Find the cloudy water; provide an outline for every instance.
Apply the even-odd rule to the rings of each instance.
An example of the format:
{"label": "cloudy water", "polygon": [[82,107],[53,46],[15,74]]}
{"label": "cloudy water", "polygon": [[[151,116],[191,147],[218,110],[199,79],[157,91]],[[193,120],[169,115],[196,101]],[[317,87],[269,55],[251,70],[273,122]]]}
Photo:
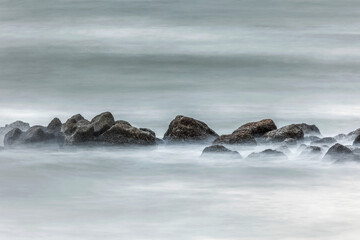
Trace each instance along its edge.
{"label": "cloudy water", "polygon": [[[300,122],[315,123],[326,137],[360,128],[360,67],[360,2],[353,0],[336,1],[332,0],[221,0],[184,0],[180,1],[160,0],[52,0],[0,0],[0,126],[18,120],[46,126],[55,116],[64,121],[78,112],[88,119],[101,112],[111,111],[117,119],[127,120],[135,126],[152,128],[161,138],[174,116],[181,114],[203,120],[219,134],[229,133],[248,121],[272,118],[278,126]],[[125,239],[148,240],[190,239],[199,240],[269,239],[358,239],[360,226],[359,179],[360,164],[335,165],[330,162],[297,157],[300,153],[293,147],[288,160],[207,159],[199,157],[205,145],[161,146],[146,148],[44,149],[17,149],[0,151],[0,239]],[[253,151],[263,150],[265,145],[252,149],[232,147],[245,157]]]}

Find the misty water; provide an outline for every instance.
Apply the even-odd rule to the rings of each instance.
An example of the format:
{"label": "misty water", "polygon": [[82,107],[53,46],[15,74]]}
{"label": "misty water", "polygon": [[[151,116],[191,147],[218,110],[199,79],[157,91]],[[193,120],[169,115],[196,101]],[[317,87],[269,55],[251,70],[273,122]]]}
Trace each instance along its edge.
{"label": "misty water", "polygon": [[[353,0],[338,1],[328,0],[307,1],[301,0],[203,1],[117,0],[95,1],[72,0],[52,1],[33,0],[21,1],[0,0],[0,126],[17,120],[46,125],[56,116],[64,121],[78,112],[89,119],[101,112],[111,111],[116,118],[128,121],[135,126],[152,128],[161,138],[174,116],[181,114],[203,120],[219,134],[230,133],[244,123],[272,117],[279,128],[286,124],[304,122],[317,125],[324,136],[332,136],[359,128],[360,50],[360,2]],[[204,145],[194,145],[164,145],[149,147],[8,149],[0,152],[0,239],[44,239],[49,240],[106,239],[167,240],[171,239],[218,240],[251,239],[358,239],[360,212],[360,164],[336,164],[318,159],[298,158],[298,148],[292,148],[288,160],[266,159],[199,158]],[[253,148],[230,146],[244,157],[253,151],[260,151],[267,146]]]}

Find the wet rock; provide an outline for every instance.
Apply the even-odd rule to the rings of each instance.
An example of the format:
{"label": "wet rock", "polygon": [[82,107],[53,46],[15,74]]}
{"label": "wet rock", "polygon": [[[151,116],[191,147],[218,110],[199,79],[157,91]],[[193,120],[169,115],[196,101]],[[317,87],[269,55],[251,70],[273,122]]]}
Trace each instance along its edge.
{"label": "wet rock", "polygon": [[47,131],[50,133],[57,133],[61,131],[62,124],[59,118],[55,118],[48,124],[47,129]]}
{"label": "wet rock", "polygon": [[119,120],[114,123],[116,124],[124,124],[129,126],[133,126],[128,122],[123,120]]}
{"label": "wet rock", "polygon": [[18,128],[15,128],[11,130],[5,135],[4,140],[4,144],[5,146],[9,146],[13,145],[18,141],[21,136],[23,132]]}
{"label": "wet rock", "polygon": [[257,144],[255,138],[247,131],[235,131],[234,133],[227,135],[222,135],[217,138],[214,142],[216,144],[238,144],[251,145],[255,145]]}
{"label": "wet rock", "polygon": [[311,125],[304,123],[300,123],[302,124],[295,124],[303,130],[304,136],[321,136],[321,134],[319,128],[315,125]]}
{"label": "wet rock", "polygon": [[287,145],[296,145],[297,144],[297,140],[296,140],[292,138],[288,138],[284,140],[283,143]]}
{"label": "wet rock", "polygon": [[335,160],[336,162],[355,161],[359,161],[359,157],[353,153],[350,149],[338,143],[334,145],[327,151],[327,152],[324,157],[324,159],[329,160]]}
{"label": "wet rock", "polygon": [[271,159],[287,159],[287,156],[282,152],[275,150],[269,149],[267,149],[261,152],[255,153],[255,152],[250,154],[247,158],[248,159]]}
{"label": "wet rock", "polygon": [[358,129],[357,129],[349,133],[348,133],[347,137],[350,141],[354,141],[355,138],[360,135],[360,128]]}
{"label": "wet rock", "polygon": [[235,130],[233,134],[237,132],[243,132],[245,131],[252,135],[254,137],[260,137],[264,135],[266,133],[273,130],[277,129],[277,127],[272,119],[265,119],[257,122],[250,122],[245,124],[241,126],[236,130]]}
{"label": "wet rock", "polygon": [[133,144],[142,145],[152,145],[156,143],[156,139],[155,136],[150,133],[128,125],[129,124],[123,123],[117,123],[108,130],[101,135],[99,136],[98,141],[100,141],[108,144],[117,145]]}
{"label": "wet rock", "polygon": [[267,141],[280,142],[284,141],[285,139],[290,138],[297,140],[300,140],[304,138],[304,134],[302,129],[297,125],[296,124],[292,124],[292,125],[285,126],[279,129],[271,131],[267,133],[263,136]]}
{"label": "wet rock", "polygon": [[287,155],[290,155],[292,153],[288,146],[286,145],[282,145],[278,147],[274,150],[281,152],[282,152]]}
{"label": "wet rock", "polygon": [[216,154],[222,154],[227,155],[234,156],[238,158],[241,158],[241,155],[236,151],[229,150],[229,149],[221,145],[213,145],[205,148],[202,153],[202,156]]}
{"label": "wet rock", "polygon": [[44,143],[52,139],[54,139],[54,135],[50,133],[48,133],[46,128],[42,126],[34,126],[29,129],[29,130],[22,134],[21,139],[21,144],[27,144]]}
{"label": "wet rock", "polygon": [[360,135],[356,137],[353,143],[353,145],[360,145]]}
{"label": "wet rock", "polygon": [[333,144],[337,142],[335,138],[329,137],[324,137],[326,138],[322,138],[318,140],[311,142],[311,145],[318,145],[329,144],[329,145]]}
{"label": "wet rock", "polygon": [[179,115],[170,123],[169,127],[164,136],[164,140],[168,142],[183,142],[204,141],[211,141],[218,137],[218,134],[207,125],[203,122],[192,118]]}
{"label": "wet rock", "polygon": [[112,127],[115,123],[115,121],[113,115],[109,112],[104,112],[94,117],[91,121],[91,123],[94,129],[94,133],[95,137],[99,136],[100,135]]}
{"label": "wet rock", "polygon": [[3,127],[0,127],[0,146],[3,142],[4,138],[7,133],[16,128],[20,129],[22,131],[27,131],[30,127],[29,123],[26,123],[21,121],[17,121],[9,124],[7,124]]}

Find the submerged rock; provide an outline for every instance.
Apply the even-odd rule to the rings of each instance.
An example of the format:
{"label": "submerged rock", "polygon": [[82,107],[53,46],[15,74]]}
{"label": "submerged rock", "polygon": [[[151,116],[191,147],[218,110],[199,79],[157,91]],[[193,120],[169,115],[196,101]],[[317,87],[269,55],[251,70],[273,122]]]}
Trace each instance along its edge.
{"label": "submerged rock", "polygon": [[115,123],[115,121],[113,115],[109,112],[104,112],[94,117],[91,121],[91,123],[94,129],[94,136],[96,137],[100,135],[112,127]]}
{"label": "submerged rock", "polygon": [[351,141],[354,141],[355,138],[360,135],[360,128],[358,129],[357,129],[347,134],[347,138]]}
{"label": "submerged rock", "polygon": [[6,146],[10,146],[16,143],[17,140],[19,139],[23,132],[18,128],[15,128],[11,130],[5,135],[4,140],[4,145]]}
{"label": "submerged rock", "polygon": [[29,123],[26,123],[22,121],[15,121],[15,122],[8,124],[7,123],[4,127],[0,127],[0,146],[3,142],[4,138],[7,133],[16,128],[17,128],[22,131],[27,131],[30,127]]}
{"label": "submerged rock", "polygon": [[343,141],[347,139],[347,135],[343,134],[339,134],[333,137],[338,141]]}
{"label": "submerged rock", "polygon": [[283,143],[287,145],[296,145],[297,144],[297,140],[292,138],[288,138],[284,140]]}
{"label": "submerged rock", "polygon": [[327,152],[324,157],[324,159],[329,160],[335,160],[336,162],[355,161],[359,161],[359,157],[352,152],[349,148],[338,143],[334,145],[327,151]]}
{"label": "submerged rock", "polygon": [[216,154],[222,154],[227,155],[234,156],[238,158],[241,158],[241,155],[236,151],[229,150],[229,149],[221,145],[213,145],[205,148],[202,153],[202,156]]}
{"label": "submerged rock", "polygon": [[326,138],[322,138],[318,140],[311,142],[312,145],[318,145],[329,144],[329,145],[333,144],[337,142],[335,138],[331,137],[324,137]]}
{"label": "submerged rock", "polygon": [[271,131],[267,133],[263,136],[268,141],[281,142],[285,140],[286,139],[291,138],[296,140],[300,140],[304,138],[304,133],[302,129],[297,125],[296,124],[292,124],[292,125],[285,126],[279,129]]}
{"label": "submerged rock", "polygon": [[41,144],[57,143],[56,142],[57,139],[55,134],[48,131],[46,127],[40,126],[34,126],[27,130],[28,131],[23,132],[19,129],[18,128],[14,129],[7,134],[5,136],[4,142],[6,146],[19,145]]}
{"label": "submerged rock", "polygon": [[169,127],[164,136],[164,140],[168,142],[184,142],[205,141],[209,141],[213,140],[218,137],[218,134],[207,125],[203,122],[186,116],[179,115],[170,123]]}
{"label": "submerged rock", "polygon": [[301,153],[299,157],[306,158],[317,158],[321,157],[322,153],[322,151],[320,147],[316,146],[307,146]]}
{"label": "submerged rock", "polygon": [[101,135],[99,136],[98,141],[114,145],[134,144],[141,145],[152,145],[156,143],[156,137],[152,134],[150,132],[141,130],[137,128],[127,125],[129,124],[123,123],[118,123],[114,125],[108,130]]}
{"label": "submerged rock", "polygon": [[254,153],[256,152],[251,153],[247,158],[248,159],[267,159],[271,158],[278,159],[287,159],[287,156],[282,152],[275,150],[269,149],[263,150],[265,151]]}
{"label": "submerged rock", "polygon": [[316,136],[305,136],[303,140],[306,142],[311,142],[316,141],[322,138],[319,138],[321,137]]}

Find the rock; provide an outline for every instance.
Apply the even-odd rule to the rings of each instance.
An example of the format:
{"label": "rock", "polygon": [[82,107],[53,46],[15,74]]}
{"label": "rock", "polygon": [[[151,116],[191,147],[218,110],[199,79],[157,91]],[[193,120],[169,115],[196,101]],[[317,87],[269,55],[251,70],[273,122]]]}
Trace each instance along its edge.
{"label": "rock", "polygon": [[54,135],[47,132],[46,128],[42,126],[33,126],[21,136],[21,144],[26,144],[43,143],[48,141],[52,139],[54,139]]}
{"label": "rock", "polygon": [[333,137],[337,140],[335,141],[343,141],[347,139],[347,136],[344,134],[339,134]]}
{"label": "rock", "polygon": [[350,149],[338,143],[334,145],[327,151],[327,152],[324,157],[324,159],[329,160],[335,160],[336,162],[355,161],[359,161],[359,157],[353,153]]}
{"label": "rock", "polygon": [[228,155],[233,156],[240,158],[241,158],[241,155],[236,151],[232,151],[225,147],[221,145],[213,145],[205,148],[202,153],[202,156],[216,154]]}
{"label": "rock", "polygon": [[235,131],[234,133],[227,135],[222,135],[217,138],[214,142],[216,144],[240,144],[251,145],[255,145],[257,144],[255,138],[247,131]]}
{"label": "rock", "polygon": [[304,136],[321,136],[321,134],[319,128],[315,125],[311,125],[304,123],[300,123],[302,124],[294,124],[296,125],[302,129],[303,130]]}
{"label": "rock", "polygon": [[273,130],[277,129],[277,127],[272,119],[265,119],[257,122],[250,122],[245,124],[241,126],[236,130],[235,130],[233,134],[236,132],[241,132],[246,131],[254,137],[260,137],[264,135],[266,133]]}
{"label": "rock", "polygon": [[304,138],[304,134],[302,130],[298,125],[294,124],[286,126],[285,126],[279,129],[271,131],[267,133],[263,136],[268,141],[281,142],[288,138],[291,138],[296,140],[300,140]]}
{"label": "rock", "polygon": [[317,146],[307,146],[301,153],[299,157],[307,158],[311,158],[311,159],[315,158],[319,158],[322,154],[321,148]]}
{"label": "rock", "polygon": [[278,147],[274,150],[284,153],[286,155],[290,155],[292,153],[288,146],[286,145],[282,145]]}
{"label": "rock", "polygon": [[21,121],[17,121],[9,124],[4,125],[6,126],[0,128],[0,146],[3,142],[4,138],[7,133],[16,128],[17,128],[22,131],[27,131],[30,127],[29,123],[26,123]]}
{"label": "rock", "polygon": [[116,124],[124,124],[129,126],[133,126],[128,122],[123,120],[119,120],[114,123]]}
{"label": "rock", "polygon": [[155,132],[150,129],[146,128],[138,128],[141,130],[149,133],[155,137],[156,137],[156,136]]}
{"label": "rock", "polygon": [[218,134],[208,126],[208,125],[201,121],[191,118],[179,115],[170,123],[169,127],[164,136],[164,140],[168,142],[182,142],[205,141],[209,141],[213,140],[218,137]]}
{"label": "rock", "polygon": [[353,145],[360,145],[360,135],[356,137],[353,143]]}
{"label": "rock", "polygon": [[348,133],[347,137],[351,140],[353,141],[356,137],[360,135],[360,128],[358,129],[356,129],[356,130],[349,133]]}
{"label": "rock", "polygon": [[62,126],[61,131],[62,132],[66,135],[70,135],[73,134],[76,129],[76,123],[82,120],[86,120],[79,114],[77,114],[68,119]]}
{"label": "rock", "polygon": [[100,135],[112,127],[115,123],[115,121],[113,115],[109,112],[104,112],[94,117],[91,121],[91,123],[94,129],[94,133],[95,137],[99,136]]}
{"label": "rock", "polygon": [[309,142],[311,142],[321,139],[320,137],[316,136],[306,136],[305,138],[304,136],[304,141],[307,142],[311,141]]}
{"label": "rock", "polygon": [[59,133],[61,130],[62,124],[60,120],[61,119],[55,118],[48,124],[47,129],[47,131],[50,133]]}
{"label": "rock", "polygon": [[337,142],[335,138],[329,137],[324,137],[326,138],[322,138],[318,140],[311,142],[311,145],[316,145],[329,144],[329,145],[333,144]]}
{"label": "rock", "polygon": [[67,145],[80,145],[88,143],[94,140],[94,126],[88,121],[84,119],[82,119],[73,124],[72,123],[71,129],[73,129],[67,133],[69,134],[65,134],[65,141]]}
{"label": "rock", "polygon": [[18,141],[21,136],[23,132],[18,128],[15,128],[11,130],[5,135],[4,140],[4,145],[6,146],[10,146],[16,143],[16,141]]}
{"label": "rock", "polygon": [[297,144],[297,140],[296,140],[292,138],[288,138],[284,140],[283,143],[287,145],[296,145]]}
{"label": "rock", "polygon": [[129,124],[123,123],[117,123],[108,130],[101,135],[99,136],[98,141],[100,141],[108,144],[117,145],[131,144],[144,145],[152,145],[156,143],[156,139],[154,135],[153,135],[147,131],[143,131],[137,128],[127,125]]}
{"label": "rock", "polygon": [[261,152],[255,153],[255,152],[250,154],[247,158],[248,159],[271,159],[288,159],[286,155],[282,152],[270,149],[267,149]]}

